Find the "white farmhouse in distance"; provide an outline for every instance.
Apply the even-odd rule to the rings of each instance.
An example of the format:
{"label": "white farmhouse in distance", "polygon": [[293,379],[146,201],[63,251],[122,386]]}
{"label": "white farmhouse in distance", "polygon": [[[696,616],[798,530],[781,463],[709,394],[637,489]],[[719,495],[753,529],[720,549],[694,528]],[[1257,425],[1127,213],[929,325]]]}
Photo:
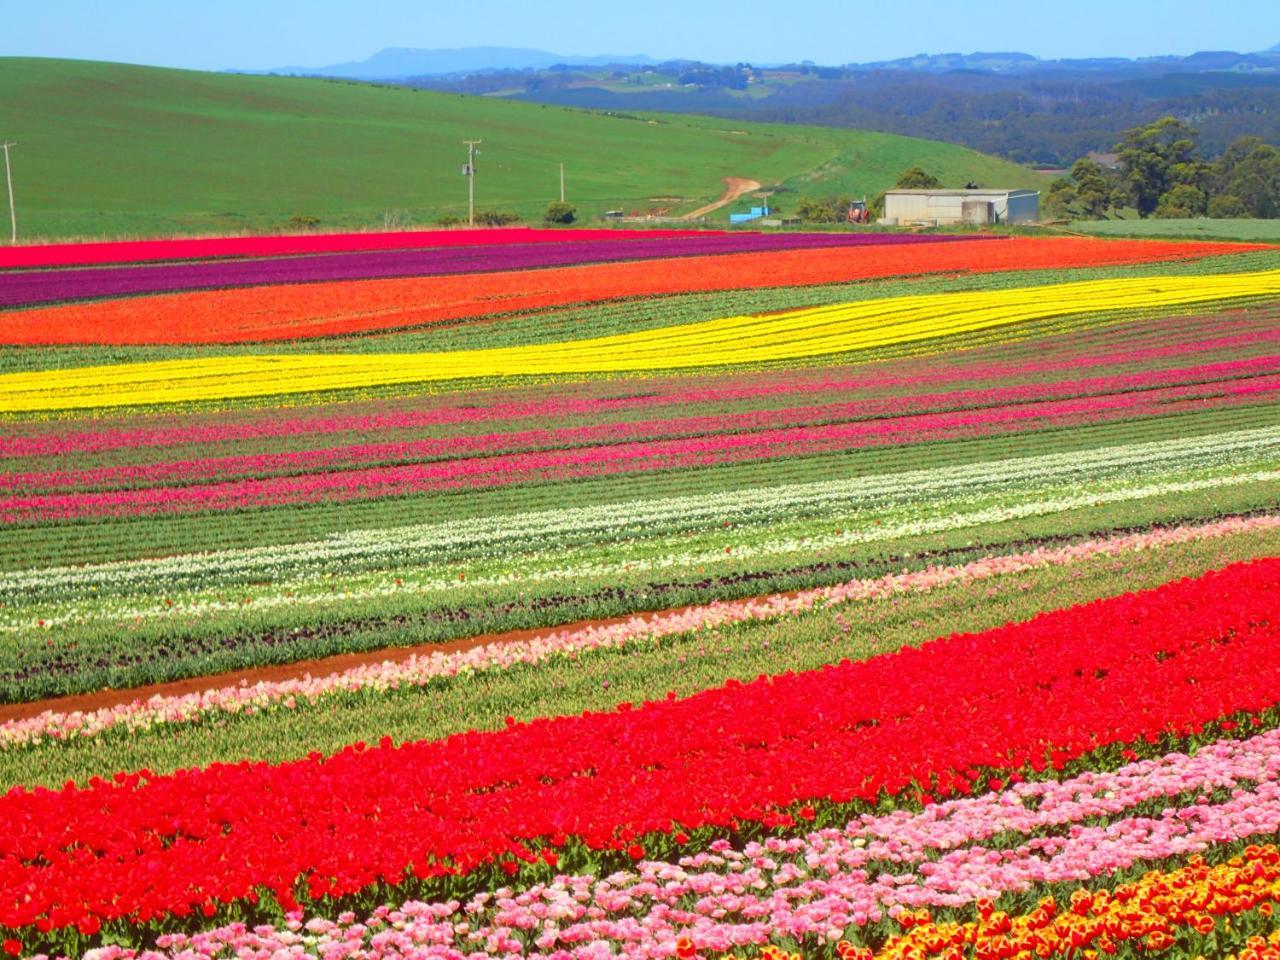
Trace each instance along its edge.
{"label": "white farmhouse in distance", "polygon": [[1012,190],[980,189],[902,189],[886,191],[884,199],[884,214],[879,223],[890,225],[983,225],[999,223],[1027,223],[1039,220],[1039,191],[1018,189]]}

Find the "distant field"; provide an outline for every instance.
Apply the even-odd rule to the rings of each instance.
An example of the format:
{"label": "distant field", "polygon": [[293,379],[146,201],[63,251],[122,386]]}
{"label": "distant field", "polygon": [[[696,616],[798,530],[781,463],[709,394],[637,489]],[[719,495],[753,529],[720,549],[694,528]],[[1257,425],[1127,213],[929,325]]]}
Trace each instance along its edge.
{"label": "distant field", "polygon": [[[20,238],[286,230],[295,215],[318,218],[320,230],[372,226],[432,223],[441,215],[466,215],[463,138],[483,139],[476,185],[478,209],[507,209],[534,220],[558,193],[559,163],[566,163],[568,197],[588,219],[612,208],[641,212],[660,206],[681,214],[721,195],[724,176],[744,177],[809,193],[873,194],[890,185],[901,169],[920,164],[951,186],[970,180],[1013,187],[1038,185],[1041,178],[1030,170],[958,146],[870,132],[762,124],[679,115],[612,115],[549,106],[324,80],[227,75],[79,61],[0,58],[0,101],[5,104],[2,135],[19,143],[13,154]],[[774,199],[785,208],[793,201],[785,191]]]}
{"label": "distant field", "polygon": [[1222,239],[1247,241],[1280,242],[1280,220],[1234,219],[1204,219],[1187,220],[1117,220],[1072,222],[1071,230],[1106,236],[1167,237],[1186,239]]}

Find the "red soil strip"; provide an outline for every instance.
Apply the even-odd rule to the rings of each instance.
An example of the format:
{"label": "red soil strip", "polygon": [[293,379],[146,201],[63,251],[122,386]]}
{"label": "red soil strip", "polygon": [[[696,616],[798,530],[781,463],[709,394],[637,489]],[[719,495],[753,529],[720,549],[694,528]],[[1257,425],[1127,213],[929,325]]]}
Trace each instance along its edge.
{"label": "red soil strip", "polygon": [[[555,626],[512,630],[463,638],[446,642],[387,648],[243,669],[130,688],[107,688],[89,693],[65,696],[20,703],[0,704],[0,723],[30,718],[48,711],[58,713],[87,712],[148,699],[154,696],[173,697],[234,686],[326,676],[384,662],[403,662],[417,656],[458,652],[484,646],[501,645],[537,640],[557,633],[618,624],[638,619],[649,621],[670,615],[679,615],[707,604],[691,604],[673,608],[637,612],[612,617],[577,621]],[[803,591],[786,591],[777,593],[737,599],[734,603],[747,603],[774,597],[794,597]]]}

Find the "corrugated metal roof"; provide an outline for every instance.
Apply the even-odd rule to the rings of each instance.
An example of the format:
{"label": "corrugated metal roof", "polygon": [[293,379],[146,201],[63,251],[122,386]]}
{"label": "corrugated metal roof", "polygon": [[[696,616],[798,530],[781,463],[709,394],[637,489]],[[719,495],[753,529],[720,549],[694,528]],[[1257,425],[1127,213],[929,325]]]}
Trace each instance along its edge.
{"label": "corrugated metal roof", "polygon": [[1040,191],[1024,189],[1011,189],[1007,190],[993,189],[895,189],[886,191],[885,196],[951,196],[974,197],[1003,197],[1038,196]]}

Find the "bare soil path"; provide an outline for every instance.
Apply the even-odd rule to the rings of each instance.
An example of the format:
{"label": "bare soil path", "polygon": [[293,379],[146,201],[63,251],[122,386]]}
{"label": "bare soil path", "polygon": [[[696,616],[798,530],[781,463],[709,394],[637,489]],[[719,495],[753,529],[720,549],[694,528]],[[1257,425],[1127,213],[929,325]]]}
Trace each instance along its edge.
{"label": "bare soil path", "polygon": [[761,184],[755,180],[732,177],[726,177],[723,181],[726,185],[726,190],[719,199],[684,215],[682,219],[696,219],[732,203],[745,194],[761,189]]}
{"label": "bare soil path", "polygon": [[[106,688],[93,692],[20,703],[0,704],[0,723],[30,718],[48,711],[56,713],[85,712],[146,700],[155,696],[172,697],[235,686],[326,676],[365,666],[388,662],[402,662],[416,656],[463,651],[478,647],[529,641],[568,631],[575,631],[594,626],[606,626],[638,619],[647,621],[688,611],[706,604],[695,604],[654,611],[644,611],[608,618],[578,621],[551,627],[515,630],[475,636],[448,642],[386,648],[199,676],[175,681],[130,688]],[[793,596],[794,591],[765,596]]]}

